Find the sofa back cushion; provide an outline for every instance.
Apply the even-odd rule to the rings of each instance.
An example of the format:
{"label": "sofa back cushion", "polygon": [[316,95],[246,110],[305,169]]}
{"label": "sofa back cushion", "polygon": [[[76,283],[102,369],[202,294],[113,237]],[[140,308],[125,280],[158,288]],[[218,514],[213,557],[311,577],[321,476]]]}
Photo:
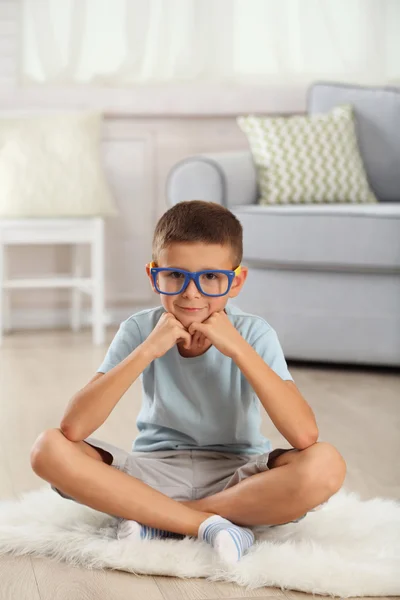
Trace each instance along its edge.
{"label": "sofa back cushion", "polygon": [[400,201],[400,88],[390,88],[368,87],[340,84],[324,83],[316,83],[311,86],[308,95],[308,114],[312,114],[328,112],[337,105],[348,104],[353,105],[358,144],[369,182],[377,198],[382,201]]}

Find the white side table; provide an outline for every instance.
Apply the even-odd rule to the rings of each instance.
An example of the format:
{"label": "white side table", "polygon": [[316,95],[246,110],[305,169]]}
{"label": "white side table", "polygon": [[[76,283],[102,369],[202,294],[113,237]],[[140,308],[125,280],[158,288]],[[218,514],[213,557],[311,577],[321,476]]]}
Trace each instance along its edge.
{"label": "white side table", "polygon": [[[104,270],[104,220],[100,217],[89,217],[85,218],[54,218],[0,219],[0,345],[2,341],[3,330],[7,331],[10,327],[10,313],[9,290],[15,289],[52,288],[71,288],[70,322],[72,330],[76,331],[80,329],[80,317],[82,293],[86,293],[92,297],[92,323],[93,343],[99,345],[104,343],[105,337],[105,317],[104,312],[105,296],[104,289],[105,281]],[[11,279],[7,279],[7,246],[25,244],[73,244],[73,258],[72,273],[65,275],[55,274],[38,278],[28,277]],[[83,277],[78,250],[80,244],[89,244],[91,248],[91,277]]]}

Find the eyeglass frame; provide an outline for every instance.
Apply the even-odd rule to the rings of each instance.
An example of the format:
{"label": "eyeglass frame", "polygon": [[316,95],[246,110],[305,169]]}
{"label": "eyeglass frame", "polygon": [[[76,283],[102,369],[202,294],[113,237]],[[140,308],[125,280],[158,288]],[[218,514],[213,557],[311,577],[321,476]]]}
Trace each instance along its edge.
{"label": "eyeglass frame", "polygon": [[[151,262],[149,266],[154,286],[158,293],[165,295],[178,295],[184,292],[192,279],[195,283],[197,289],[202,295],[210,297],[219,297],[227,295],[230,290],[235,277],[239,275],[241,271],[241,264],[234,270],[212,269],[203,270],[195,272],[191,272],[183,269],[175,268],[165,268],[155,267],[156,262]],[[201,275],[208,273],[222,273],[228,276],[228,287],[226,292],[222,294],[208,294],[203,291],[199,283],[199,278]],[[159,289],[156,282],[157,274],[163,271],[169,271],[181,273],[185,275],[185,279],[182,288],[179,292],[164,292]]]}

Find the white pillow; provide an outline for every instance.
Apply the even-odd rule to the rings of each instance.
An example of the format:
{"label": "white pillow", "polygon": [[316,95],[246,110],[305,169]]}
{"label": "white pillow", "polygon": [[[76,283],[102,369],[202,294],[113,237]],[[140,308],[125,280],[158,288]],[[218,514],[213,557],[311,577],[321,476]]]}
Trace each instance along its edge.
{"label": "white pillow", "polygon": [[59,217],[114,216],[118,215],[100,160],[100,142],[102,115],[98,113],[61,113],[43,116],[15,117],[0,118],[0,217],[16,218],[33,217]]}

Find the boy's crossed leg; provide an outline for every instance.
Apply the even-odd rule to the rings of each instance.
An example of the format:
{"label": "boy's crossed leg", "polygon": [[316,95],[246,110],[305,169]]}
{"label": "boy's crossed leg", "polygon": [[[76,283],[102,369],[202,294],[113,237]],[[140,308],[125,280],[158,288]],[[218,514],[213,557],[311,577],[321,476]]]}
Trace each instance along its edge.
{"label": "boy's crossed leg", "polygon": [[[228,519],[237,525],[246,526],[283,523],[297,518],[326,500],[341,487],[344,477],[343,460],[338,452],[329,444],[317,443],[304,450],[289,452],[277,458],[273,469],[247,478],[233,487],[203,499],[189,502],[176,501],[129,475],[109,466],[109,458],[104,450],[98,451],[84,442],[70,442],[59,429],[51,429],[40,435],[33,448],[31,455],[32,468],[38,475],[69,496],[86,505],[103,512],[137,522],[149,527],[201,538],[215,546],[224,545],[228,534],[233,539],[238,537],[238,531],[225,531],[233,524],[220,521],[217,529],[215,515]],[[253,542],[246,534],[241,536],[242,552]],[[225,528],[224,535],[215,535],[221,533]]]}
{"label": "boy's crossed leg", "polygon": [[137,520],[147,525],[187,535],[197,536],[198,529],[203,521],[214,514],[195,510],[185,507],[139,480],[106,464],[98,451],[84,442],[73,442],[67,439],[59,429],[50,429],[41,434],[33,446],[31,453],[31,464],[35,473],[65,494],[90,507],[113,516]]}
{"label": "boy's crossed leg", "polygon": [[346,474],[346,463],[334,446],[325,442],[318,442],[302,450],[294,449],[278,456],[268,471],[263,472],[250,476],[236,485],[211,496],[198,500],[181,502],[184,506],[202,511],[214,512],[241,526],[277,525],[296,520],[325,502],[341,488]]}

